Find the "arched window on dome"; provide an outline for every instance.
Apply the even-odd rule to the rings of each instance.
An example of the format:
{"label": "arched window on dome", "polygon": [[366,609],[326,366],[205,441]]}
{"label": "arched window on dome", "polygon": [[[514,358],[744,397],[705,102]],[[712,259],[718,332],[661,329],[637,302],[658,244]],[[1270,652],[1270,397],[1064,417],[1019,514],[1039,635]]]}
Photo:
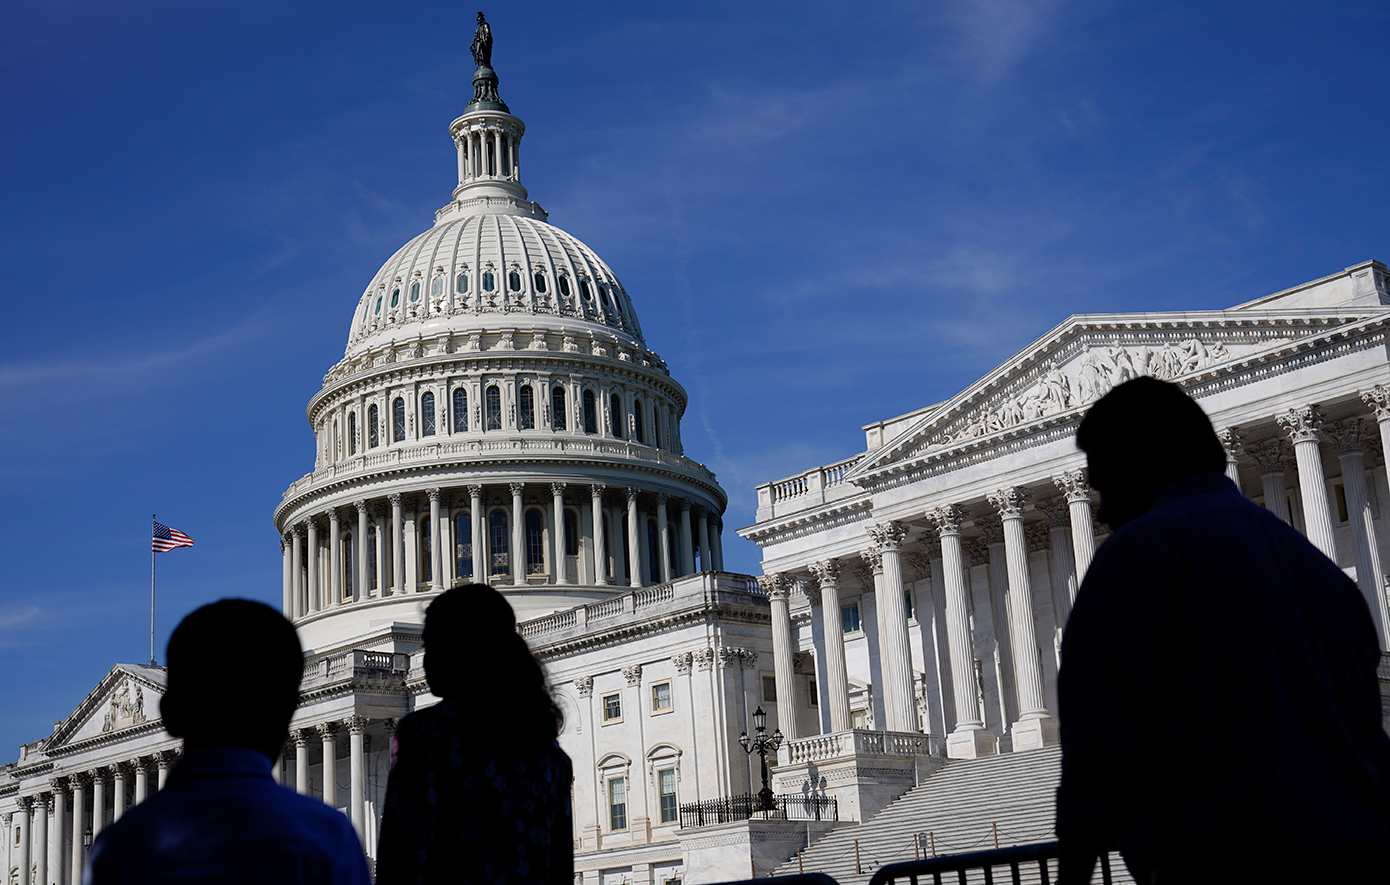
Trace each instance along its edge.
{"label": "arched window on dome", "polygon": [[542,512],[537,509],[528,509],[525,514],[524,528],[525,528],[527,575],[537,575],[545,573],[545,545],[544,517]]}
{"label": "arched window on dome", "polygon": [[548,285],[545,274],[542,272],[538,271],[534,273],[533,281],[536,291],[543,294],[547,292]]}
{"label": "arched window on dome", "polygon": [[374,592],[378,590],[378,528],[374,523],[368,526],[367,539],[367,571],[366,576],[369,592]]}
{"label": "arched window on dome", "polygon": [[530,430],[535,428],[535,409],[534,394],[532,386],[524,383],[518,390],[519,414],[519,429]]}
{"label": "arched window on dome", "polygon": [[454,518],[454,532],[456,559],[456,574],[460,577],[473,577],[472,546],[472,517],[470,511],[460,511]]}
{"label": "arched window on dome", "polygon": [[416,302],[419,300],[420,290],[420,285],[418,281],[411,284],[410,293],[410,302]]}
{"label": "arched window on dome", "polygon": [[489,571],[491,575],[507,575],[510,571],[508,524],[506,511],[499,509],[491,512],[488,519],[489,563]]}
{"label": "arched window on dome", "polygon": [[404,399],[398,396],[393,403],[393,442],[401,442],[405,440],[406,428],[406,416]]}
{"label": "arched window on dome", "polygon": [[565,430],[567,426],[567,417],[566,394],[563,385],[557,383],[551,386],[551,413],[552,427],[556,430]]}
{"label": "arched window on dome", "polygon": [[464,273],[459,273],[456,278],[456,292],[460,294],[466,294],[469,290],[469,279],[468,275],[465,271]]}
{"label": "arched window on dome", "polygon": [[443,291],[443,285],[444,281],[442,277],[436,277],[432,283],[432,296],[437,297],[441,296]]}
{"label": "arched window on dome", "polygon": [[495,285],[495,277],[491,271],[485,271],[482,276],[482,287],[484,291],[489,292],[494,291]]}
{"label": "arched window on dome", "polygon": [[653,404],[652,410],[653,426],[653,446],[660,449],[662,444],[661,423],[662,408],[657,404]]}
{"label": "arched window on dome", "polygon": [[635,440],[639,443],[645,444],[645,438],[642,403],[639,399],[635,399],[633,406],[635,436]]}
{"label": "arched window on dome", "polygon": [[431,436],[436,434],[435,398],[433,392],[425,392],[421,399],[421,436]]}
{"label": "arched window on dome", "polygon": [[658,530],[655,520],[648,519],[646,536],[647,550],[647,560],[649,567],[648,580],[650,584],[657,584],[661,582],[661,562]]}
{"label": "arched window on dome", "polygon": [[432,541],[430,518],[426,516],[418,518],[417,525],[417,534],[419,538],[419,574],[421,583],[433,582]]}
{"label": "arched window on dome", "polygon": [[375,304],[374,315],[379,315],[381,311],[382,303],[382,296],[378,296]]}
{"label": "arched window on dome", "polygon": [[344,599],[349,601],[352,597],[354,584],[354,568],[356,560],[353,532],[345,532],[342,537],[341,547],[343,579],[342,584]]}
{"label": "arched window on dome", "polygon": [[390,307],[394,309],[399,305],[400,288],[394,288],[391,295]]}
{"label": "arched window on dome", "polygon": [[367,418],[367,425],[368,447],[373,448],[377,447],[379,443],[378,430],[378,406],[374,404],[368,407]]}
{"label": "arched window on dome", "polygon": [[593,290],[592,283],[588,280],[583,280],[581,283],[581,295],[586,303],[591,303],[593,300]]}
{"label": "arched window on dome", "polygon": [[467,392],[463,386],[454,389],[452,396],[453,428],[454,433],[466,432],[468,428],[468,415]]}
{"label": "arched window on dome", "polygon": [[500,389],[495,385],[491,385],[486,389],[485,396],[486,420],[485,428],[489,431],[502,429],[502,411]]}
{"label": "arched window on dome", "polygon": [[613,436],[620,439],[624,438],[623,415],[620,396],[615,393],[610,396],[609,411],[609,421]]}
{"label": "arched window on dome", "polygon": [[351,457],[356,454],[357,446],[357,422],[355,412],[349,412],[347,421],[348,435],[348,453]]}
{"label": "arched window on dome", "polygon": [[514,292],[521,292],[521,275],[516,271],[510,271],[508,274],[508,281],[509,289]]}
{"label": "arched window on dome", "polygon": [[594,392],[586,389],[582,395],[583,429],[586,434],[594,434],[598,433],[596,404]]}
{"label": "arched window on dome", "polygon": [[570,297],[572,293],[568,276],[562,274],[559,276],[558,283],[559,292],[563,296]]}

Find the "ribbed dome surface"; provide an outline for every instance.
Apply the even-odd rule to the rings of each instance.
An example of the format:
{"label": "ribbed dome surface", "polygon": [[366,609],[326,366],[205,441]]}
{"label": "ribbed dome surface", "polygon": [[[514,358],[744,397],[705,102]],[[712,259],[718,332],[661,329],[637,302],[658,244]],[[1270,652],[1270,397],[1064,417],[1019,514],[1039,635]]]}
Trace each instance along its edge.
{"label": "ribbed dome surface", "polygon": [[543,221],[516,214],[474,214],[443,221],[406,244],[381,267],[358,304],[348,342],[349,353],[370,338],[389,332],[394,337],[406,337],[414,333],[411,325],[429,323],[431,333],[440,330],[442,320],[452,331],[468,331],[481,325],[476,318],[488,315],[544,316],[565,317],[624,333],[641,343],[641,329],[631,303],[611,269],[587,246],[569,234]]}

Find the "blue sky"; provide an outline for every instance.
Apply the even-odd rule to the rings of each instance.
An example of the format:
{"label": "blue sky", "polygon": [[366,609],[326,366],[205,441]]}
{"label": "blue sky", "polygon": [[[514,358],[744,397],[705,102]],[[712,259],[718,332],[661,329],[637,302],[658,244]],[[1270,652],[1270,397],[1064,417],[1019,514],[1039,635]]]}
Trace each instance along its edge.
{"label": "blue sky", "polygon": [[[1222,308],[1375,258],[1387,261],[1385,4],[1035,2],[998,0],[849,5],[798,3],[513,3],[489,9],[502,96],[527,124],[522,179],[556,224],[591,245],[614,269],[635,301],[647,338],[691,396],[683,427],[687,452],[714,468],[730,497],[729,528],[752,522],[755,484],[861,451],[861,425],[947,398],[1072,313]],[[0,523],[5,538],[0,588],[0,762],[67,714],[113,663],[147,658],[149,514],[193,535],[198,546],[160,555],[159,647],[181,614],[223,595],[279,600],[280,556],[270,508],[313,461],[304,407],[342,351],[356,298],[377,268],[446,202],[456,173],[447,126],[470,98],[472,7],[451,3],[111,3],[9,0],[0,41],[1,242],[8,306],[0,331]],[[727,532],[728,567],[757,571],[758,551]]]}

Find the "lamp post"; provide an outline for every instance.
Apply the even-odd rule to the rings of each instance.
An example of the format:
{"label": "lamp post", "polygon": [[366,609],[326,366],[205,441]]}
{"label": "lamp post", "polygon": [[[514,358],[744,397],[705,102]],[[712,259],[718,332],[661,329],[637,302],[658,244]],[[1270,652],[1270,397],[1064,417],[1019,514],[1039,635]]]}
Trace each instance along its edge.
{"label": "lamp post", "polygon": [[755,752],[760,756],[762,787],[758,794],[758,806],[756,810],[763,811],[775,811],[774,795],[769,785],[766,757],[769,751],[774,752],[780,747],[784,737],[779,728],[770,736],[765,732],[766,714],[759,705],[753,715],[755,735],[751,739],[746,730],[739,736],[739,742],[746,754],[750,755]]}

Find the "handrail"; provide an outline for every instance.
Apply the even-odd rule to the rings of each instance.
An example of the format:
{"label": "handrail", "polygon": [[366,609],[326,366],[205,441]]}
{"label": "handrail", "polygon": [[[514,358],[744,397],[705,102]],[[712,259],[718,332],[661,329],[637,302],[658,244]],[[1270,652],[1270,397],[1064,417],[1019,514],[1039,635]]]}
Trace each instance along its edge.
{"label": "handrail", "polygon": [[[1060,844],[1052,841],[963,854],[951,855],[903,862],[885,865],[873,874],[868,885],[890,885],[899,880],[906,880],[912,885],[919,885],[919,880],[929,881],[934,885],[942,885],[942,874],[955,873],[958,885],[967,885],[966,872],[976,870],[983,871],[983,881],[989,883],[993,881],[992,867],[1008,866],[1014,882],[1019,882],[1019,865],[1029,863],[1037,863],[1042,885],[1048,885],[1052,872],[1047,861],[1060,859]],[[1113,885],[1108,853],[1102,853],[1099,858],[1103,885]]]}

